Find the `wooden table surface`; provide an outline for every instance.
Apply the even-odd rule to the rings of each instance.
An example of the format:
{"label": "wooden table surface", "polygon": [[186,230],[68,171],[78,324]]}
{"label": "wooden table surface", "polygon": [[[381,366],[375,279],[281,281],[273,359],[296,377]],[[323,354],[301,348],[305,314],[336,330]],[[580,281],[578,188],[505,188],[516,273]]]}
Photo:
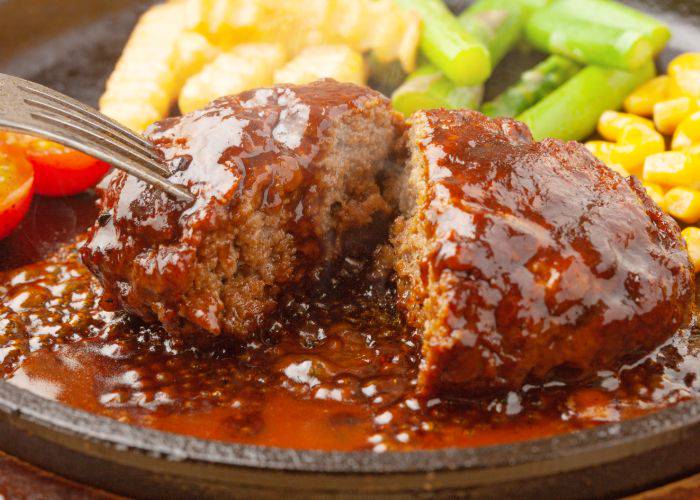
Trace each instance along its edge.
{"label": "wooden table surface", "polygon": [[[80,485],[43,471],[0,452],[0,499],[17,500],[65,500],[119,500],[121,497]],[[687,478],[676,482],[641,494],[628,497],[628,500],[691,500],[700,499],[700,474]]]}
{"label": "wooden table surface", "polygon": [[115,500],[119,497],[74,483],[45,472],[0,452],[0,498],[11,500],[43,500],[64,499],[71,500],[84,499]]}
{"label": "wooden table surface", "polygon": [[667,485],[629,498],[632,500],[693,500],[700,498],[700,474],[687,478]]}

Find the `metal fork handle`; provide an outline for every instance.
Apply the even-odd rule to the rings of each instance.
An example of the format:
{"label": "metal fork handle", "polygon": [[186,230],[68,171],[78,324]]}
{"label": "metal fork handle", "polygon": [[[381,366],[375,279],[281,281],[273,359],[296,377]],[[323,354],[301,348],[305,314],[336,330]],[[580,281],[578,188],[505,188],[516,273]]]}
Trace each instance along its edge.
{"label": "metal fork handle", "polygon": [[[130,131],[128,136],[121,128],[117,129],[112,125],[112,121],[97,111],[62,94],[32,82],[0,73],[0,128],[48,139],[79,151],[105,162],[146,182],[183,201],[193,201],[194,197],[187,189],[171,182],[161,174],[168,171],[163,163],[155,164],[156,153],[143,149],[152,146],[142,137],[138,148],[130,141],[130,137],[140,137]],[[38,96],[44,94],[51,100],[43,103]],[[95,124],[91,118],[97,118],[100,125]]]}

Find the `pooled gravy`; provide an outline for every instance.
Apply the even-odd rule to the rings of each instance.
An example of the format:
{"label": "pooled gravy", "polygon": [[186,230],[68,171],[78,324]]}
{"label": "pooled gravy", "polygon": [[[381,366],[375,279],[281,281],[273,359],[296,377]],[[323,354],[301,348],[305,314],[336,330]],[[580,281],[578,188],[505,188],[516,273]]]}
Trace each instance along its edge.
{"label": "pooled gravy", "polygon": [[5,379],[36,394],[100,415],[145,427],[223,441],[306,449],[377,451],[479,446],[532,439],[632,418],[700,395],[700,348],[694,328],[679,331],[671,341],[644,359],[621,366],[617,371],[603,371],[585,384],[569,384],[562,380],[541,385],[527,384],[519,391],[477,400],[419,400],[413,395],[419,360],[420,339],[403,322],[394,307],[394,289],[384,281],[376,279],[369,263],[347,260],[326,293],[313,298],[289,296],[271,327],[245,346],[221,339],[204,346],[170,338],[157,326],[149,326],[112,308],[103,298],[99,284],[78,260],[76,236],[95,215],[90,200],[85,197],[62,201],[39,199],[18,235],[0,244],[0,262],[5,270],[0,275],[0,369]]}

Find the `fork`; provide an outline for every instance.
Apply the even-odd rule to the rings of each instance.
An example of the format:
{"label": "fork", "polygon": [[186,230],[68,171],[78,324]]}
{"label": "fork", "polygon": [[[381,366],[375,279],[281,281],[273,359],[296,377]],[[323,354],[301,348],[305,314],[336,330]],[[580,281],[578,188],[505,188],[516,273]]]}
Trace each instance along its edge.
{"label": "fork", "polygon": [[0,73],[0,128],[45,138],[82,152],[112,165],[164,191],[179,200],[192,202],[195,197],[182,186],[170,182],[166,177],[170,175],[169,170],[151,144],[146,139],[92,108],[72,98],[43,86],[20,78]]}

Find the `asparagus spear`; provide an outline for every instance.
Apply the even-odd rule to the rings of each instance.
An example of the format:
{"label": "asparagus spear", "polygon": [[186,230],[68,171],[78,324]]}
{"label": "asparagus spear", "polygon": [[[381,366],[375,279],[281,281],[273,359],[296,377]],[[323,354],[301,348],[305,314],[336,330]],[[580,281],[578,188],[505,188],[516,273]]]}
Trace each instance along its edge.
{"label": "asparagus spear", "polygon": [[491,63],[488,51],[484,44],[462,26],[446,7],[442,0],[395,0],[404,8],[417,11],[420,15],[422,20],[422,26],[420,40],[420,48],[423,54],[451,80],[459,85],[473,85],[481,83],[490,76],[491,68]]}
{"label": "asparagus spear", "polygon": [[557,55],[552,55],[532,69],[523,73],[517,83],[509,88],[493,100],[483,105],[481,111],[488,116],[494,117],[498,116],[507,117],[516,116],[531,107],[576,74],[581,68],[577,63]]}
{"label": "asparagus spear", "polygon": [[[483,93],[483,85],[459,86],[444,76],[438,68],[430,64],[422,66],[408,77],[402,86],[397,89],[392,96],[394,107],[407,116],[419,109],[427,109],[439,107],[450,108],[475,108],[479,106]],[[458,22],[484,42],[489,51],[493,64],[497,63],[519,39],[523,24],[523,11],[519,4],[510,0],[479,0],[458,17]]]}
{"label": "asparagus spear", "polygon": [[[564,10],[579,19],[594,23],[623,28],[644,34],[651,43],[653,54],[657,54],[663,50],[671,36],[670,27],[653,17],[630,7],[621,4],[616,1],[606,0],[558,0],[556,9]],[[522,1],[538,1],[536,0],[518,0]]]}
{"label": "asparagus spear", "polygon": [[567,140],[580,140],[586,138],[594,131],[600,115],[606,110],[619,109],[627,95],[641,84],[655,76],[655,66],[651,60],[634,72],[629,72],[596,66],[586,67],[567,82],[537,104],[517,117],[529,126],[536,140],[551,137]]}
{"label": "asparagus spear", "polygon": [[515,44],[521,36],[524,25],[524,9],[517,1],[509,0],[478,0],[457,18],[461,25],[485,44],[491,57],[492,67],[496,66]]}
{"label": "asparagus spear", "polygon": [[670,37],[670,32],[667,26],[655,19],[634,9],[611,0],[558,0],[547,7],[536,12],[527,24],[526,33],[528,40],[539,48],[567,56],[585,63],[616,67],[622,69],[634,69],[642,65],[651,57],[662,50]]}
{"label": "asparagus spear", "polygon": [[[526,38],[536,47],[545,51],[566,56],[582,63],[606,66],[627,70],[636,69],[652,58],[653,48],[650,40],[643,32],[630,29],[621,24],[612,25],[587,19],[579,15],[579,11],[585,10],[580,1],[572,2],[560,1],[534,13],[526,27]],[[621,8],[628,8],[614,3]]]}
{"label": "asparagus spear", "polygon": [[534,12],[547,6],[553,1],[551,0],[512,0],[512,2],[520,6],[523,10],[524,16],[525,14],[525,19],[529,19]]}
{"label": "asparagus spear", "polygon": [[392,100],[394,108],[408,116],[417,110],[422,109],[444,108],[453,109],[463,108],[470,109],[478,108],[483,96],[483,85],[469,86],[458,86],[449,80],[436,68],[430,65],[426,65],[421,67],[413,73],[409,77],[392,95]]}

